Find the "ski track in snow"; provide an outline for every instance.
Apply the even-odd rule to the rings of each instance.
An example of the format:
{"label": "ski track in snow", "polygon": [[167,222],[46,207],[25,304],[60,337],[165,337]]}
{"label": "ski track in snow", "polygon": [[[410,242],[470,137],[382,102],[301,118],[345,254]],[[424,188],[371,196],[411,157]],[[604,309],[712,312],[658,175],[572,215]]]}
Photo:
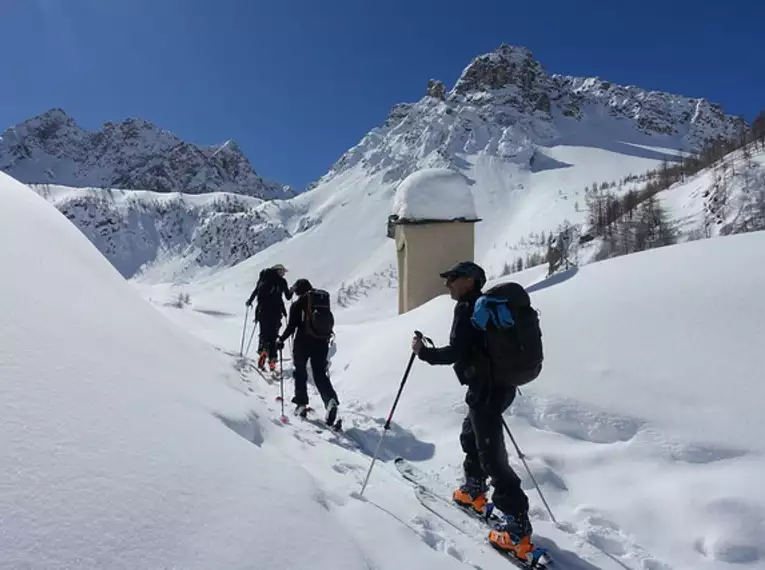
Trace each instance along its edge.
{"label": "ski track in snow", "polygon": [[[328,468],[343,478],[338,482],[332,481],[333,493],[320,495],[317,500],[328,509],[345,504],[345,495],[353,497],[363,481],[385,420],[363,413],[364,405],[355,401],[341,411],[345,433],[338,434],[316,426],[322,413],[318,408],[307,422],[292,414],[292,405],[288,403],[292,379],[285,375],[285,413],[289,419],[286,425],[279,420],[280,406],[275,400],[278,388],[272,398],[257,395],[267,403],[273,425],[290,431],[297,448],[290,448],[294,458],[306,465],[320,464],[325,473],[329,456],[321,442],[336,447]],[[528,399],[511,414],[550,434],[586,442],[596,447],[606,443],[629,441],[639,432],[635,423],[622,418],[598,415],[574,408],[547,407],[543,403],[538,409]],[[583,506],[576,510],[576,522],[559,520],[559,528],[569,534],[582,546],[590,546],[621,568],[649,570],[669,570],[669,566],[651,555],[617,524],[595,508]],[[460,540],[439,518],[425,511],[407,520],[384,507],[375,505],[416,533],[431,548],[476,568],[486,567],[474,562],[459,544]],[[567,491],[564,476],[555,469],[556,458],[526,454],[527,461],[535,478],[545,493]],[[373,476],[380,476],[379,471],[389,469],[387,462],[399,455],[406,455],[411,446],[401,447],[401,441],[414,436],[393,422],[391,433],[386,437]],[[237,358],[234,366],[244,371],[242,379],[252,391],[252,382],[265,380],[266,376],[260,373],[252,360]],[[532,481],[517,460],[510,459],[522,480],[522,486],[534,504],[537,497]],[[545,526],[538,526],[538,544],[549,548],[558,561],[561,557],[558,547],[545,536]],[[535,504],[531,511],[532,520],[552,522],[541,504]],[[572,552],[562,554],[568,568],[594,568],[584,560],[572,563]],[[431,473],[435,485],[443,496],[449,497],[451,488],[436,475]],[[318,393],[309,380],[309,396],[312,402],[321,402]],[[492,550],[485,545],[472,544],[470,549],[484,554]],[[228,426],[249,441],[253,441],[237,426]],[[404,481],[400,486],[404,493],[411,493],[411,486]],[[603,437],[605,425],[610,425],[610,437]],[[580,430],[573,432],[566,427],[580,424]],[[476,524],[479,531],[488,532],[482,525]],[[272,389],[270,385],[261,383],[257,386]],[[307,459],[311,452],[318,454],[315,458]],[[582,437],[583,433],[591,433],[590,438]]]}
{"label": "ski track in snow", "polygon": [[[673,434],[638,406],[598,404],[587,392],[584,401],[571,396],[571,392],[544,389],[546,381],[518,396],[506,416],[512,430],[520,432],[527,461],[578,554],[595,550],[595,566],[651,570],[694,567],[701,557],[712,563],[756,565],[765,557],[757,529],[762,511],[733,497],[715,497],[714,477],[733,462],[753,460],[752,450],[744,440],[731,446],[731,437],[708,441],[709,433]],[[356,446],[316,430],[298,430],[291,436],[292,442],[321,455],[324,441],[355,455],[351,458],[337,458],[330,467],[334,476],[343,475],[345,492],[363,479],[370,449],[374,449],[383,424],[385,408],[391,403],[395,385],[379,393],[367,390],[376,383],[375,370],[385,361],[376,354],[388,352],[387,344],[367,351],[364,338],[372,338],[380,326],[387,327],[386,319],[359,323],[355,311],[349,323],[342,318],[352,310],[340,309],[338,345],[331,352],[330,365],[341,397],[345,431],[367,452],[360,466]],[[420,420],[404,408],[415,398],[429,399],[427,391],[407,395],[383,447],[372,482],[396,455],[428,463],[428,467],[454,485],[460,478],[457,425],[466,408],[453,391],[428,403],[427,420]],[[711,492],[694,495],[703,523],[691,525],[677,540],[682,541],[683,554],[679,556],[631,521],[621,507],[637,508],[629,492],[613,501],[598,496],[601,480],[605,488],[622,489],[638,484],[638,496],[645,496],[646,520],[657,515],[649,512],[661,500],[675,501],[668,509],[679,510],[667,519],[684,526],[684,500],[672,487],[707,485]],[[227,304],[217,308],[212,298],[203,297],[207,313],[166,308],[163,312],[206,340],[225,346],[227,342],[219,332],[228,327],[231,340],[242,319]],[[543,269],[537,268],[514,276],[538,296],[562,286],[581,285],[583,272],[576,269],[544,280]],[[600,364],[598,355],[567,382],[574,386],[583,380],[583,369],[589,382],[624,382],[622,365]],[[532,483],[507,442],[512,461],[532,502],[532,515],[544,537],[548,519]],[[436,299],[428,310],[424,326],[448,330],[451,304]],[[438,520],[428,532],[408,518],[404,509],[394,512],[436,549],[449,549],[437,537]],[[278,384],[240,361],[244,382],[278,391]],[[397,318],[399,328],[412,330],[406,322],[423,322],[416,314]],[[466,560],[474,560],[456,536],[449,536]],[[391,512],[390,493],[375,504]],[[565,314],[553,305],[543,309],[543,314]],[[535,443],[528,450],[523,443],[533,435]],[[214,318],[218,324],[196,328]],[[231,316],[210,316],[218,312],[231,312]],[[285,373],[291,374],[291,366],[285,359]],[[682,249],[692,259],[695,249]],[[426,373],[422,367],[416,368],[418,377]],[[430,461],[436,453],[445,459]],[[565,542],[552,548],[571,547]],[[284,427],[276,418],[272,425]],[[225,351],[236,361],[236,353]],[[702,413],[713,418],[710,409]],[[314,392],[311,402],[319,402]],[[681,475],[674,481],[670,473]],[[399,335],[392,329],[388,336]],[[438,418],[450,418],[432,424]]]}

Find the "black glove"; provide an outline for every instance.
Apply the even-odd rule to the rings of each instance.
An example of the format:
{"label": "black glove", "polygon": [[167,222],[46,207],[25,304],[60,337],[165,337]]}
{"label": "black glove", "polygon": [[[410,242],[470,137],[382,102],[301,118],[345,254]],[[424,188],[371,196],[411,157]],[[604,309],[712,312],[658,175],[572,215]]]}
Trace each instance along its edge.
{"label": "black glove", "polygon": [[282,340],[277,340],[276,345],[277,350],[281,351],[284,347],[284,341]]}
{"label": "black glove", "polygon": [[248,299],[245,303],[245,304],[247,307],[251,307],[252,305],[252,301]]}

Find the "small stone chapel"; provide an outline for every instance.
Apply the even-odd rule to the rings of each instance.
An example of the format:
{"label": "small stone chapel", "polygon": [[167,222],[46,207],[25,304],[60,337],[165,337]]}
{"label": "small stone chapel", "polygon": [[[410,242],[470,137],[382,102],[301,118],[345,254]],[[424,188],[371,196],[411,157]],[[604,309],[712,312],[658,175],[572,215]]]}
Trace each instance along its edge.
{"label": "small stone chapel", "polygon": [[414,172],[399,184],[395,195],[392,212],[388,220],[387,236],[395,240],[398,265],[398,314],[407,312],[446,292],[443,279],[438,275],[459,261],[473,261],[475,244],[474,227],[480,220],[477,215],[471,187],[472,181],[457,171],[443,168],[430,168]]}

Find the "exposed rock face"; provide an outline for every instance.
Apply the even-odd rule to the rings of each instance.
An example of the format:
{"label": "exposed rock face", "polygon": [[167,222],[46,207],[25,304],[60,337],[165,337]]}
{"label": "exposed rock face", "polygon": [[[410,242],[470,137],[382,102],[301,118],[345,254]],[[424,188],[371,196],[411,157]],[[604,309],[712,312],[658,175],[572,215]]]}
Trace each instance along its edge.
{"label": "exposed rock face", "polygon": [[87,132],[62,110],[54,109],[8,129],[0,135],[0,169],[24,183],[46,183],[70,186],[149,190],[161,192],[174,191],[197,194],[222,191],[259,197],[264,199],[287,198],[296,194],[291,188],[258,176],[234,141],[229,141],[217,147],[204,148],[188,143],[144,120],[131,118],[118,123],[106,122],[100,131]]}
{"label": "exposed rock face", "polygon": [[446,96],[446,88],[443,82],[436,80],[431,79],[428,83],[427,92],[427,96],[435,98],[441,100],[445,100]]}
{"label": "exposed rock face", "polygon": [[31,185],[33,189],[48,200],[82,232],[125,278],[171,281],[182,280],[206,269],[231,266],[292,235],[280,221],[280,215],[289,207],[287,202],[278,204],[240,195],[218,193],[201,196],[98,189],[74,189],[43,185]]}
{"label": "exposed rock face", "polygon": [[616,132],[620,141],[636,144],[661,144],[668,148],[699,149],[708,139],[735,136],[744,122],[739,118],[726,115],[719,106],[706,100],[618,85],[595,78],[581,78],[549,74],[528,49],[504,44],[495,51],[476,57],[464,70],[452,89],[448,92],[441,82],[430,80],[425,98],[417,102],[394,105],[385,123],[371,131],[355,146],[345,153],[319,182],[324,182],[362,161],[371,173],[384,172],[385,181],[400,181],[418,168],[459,166],[461,154],[484,154],[512,161],[530,161],[535,148],[586,134],[588,144],[614,142]]}

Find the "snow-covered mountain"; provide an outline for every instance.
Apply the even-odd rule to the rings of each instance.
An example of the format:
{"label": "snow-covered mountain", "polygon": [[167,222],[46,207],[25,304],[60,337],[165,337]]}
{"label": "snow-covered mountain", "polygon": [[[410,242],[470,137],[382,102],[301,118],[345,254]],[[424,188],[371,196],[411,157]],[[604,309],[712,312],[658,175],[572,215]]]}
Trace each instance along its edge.
{"label": "snow-covered mountain", "polygon": [[[617,85],[598,79],[585,79],[549,74],[527,49],[504,45],[493,52],[474,58],[451,89],[432,79],[424,97],[418,102],[395,105],[386,121],[343,155],[307,193],[255,207],[256,213],[216,216],[215,228],[227,235],[222,246],[209,249],[217,259],[200,265],[206,270],[242,265],[220,275],[220,283],[244,282],[248,288],[264,263],[283,262],[337,294],[337,299],[349,305],[378,290],[388,290],[395,284],[395,255],[384,230],[397,183],[421,167],[446,167],[460,170],[472,180],[480,222],[477,226],[477,257],[493,275],[500,275],[515,258],[537,250],[533,236],[557,230],[562,223],[585,224],[585,187],[619,180],[658,167],[663,160],[701,147],[708,140],[735,135],[744,125],[739,119],[724,114],[720,107],[705,100]],[[206,215],[184,215],[185,227],[172,234],[165,230],[157,237],[153,228],[168,226],[165,211],[143,204],[141,221],[120,208],[104,209],[102,202],[79,196],[77,217],[67,213],[90,237],[105,231],[120,243],[111,246],[98,236],[93,242],[119,266],[124,275],[153,280],[184,280],[200,266],[196,235],[206,235]],[[257,254],[241,264],[244,254]]]}
{"label": "snow-covered mountain", "polygon": [[430,79],[425,97],[418,102],[396,105],[383,125],[374,129],[357,145],[340,158],[323,180],[327,180],[361,162],[372,172],[386,171],[388,179],[401,179],[417,168],[425,166],[462,166],[461,156],[480,154],[525,164],[535,170],[562,167],[545,156],[544,147],[563,145],[606,146],[619,150],[629,151],[628,145],[646,145],[686,151],[700,148],[709,139],[735,136],[743,126],[742,119],[726,115],[720,107],[706,100],[616,85],[598,78],[581,78],[549,74],[527,49],[504,44],[495,51],[475,58],[464,70],[453,88],[448,91],[442,82]]}
{"label": "snow-covered mountain", "polygon": [[[370,296],[380,299],[374,310],[392,312],[396,269],[395,250],[385,231],[396,187],[410,173],[425,166],[457,169],[474,182],[472,187],[480,223],[476,224],[476,259],[494,276],[501,275],[515,258],[535,249],[533,237],[556,230],[564,223],[583,226],[587,220],[585,187],[614,183],[631,175],[638,176],[714,139],[733,137],[745,124],[704,100],[613,85],[598,79],[581,79],[551,75],[524,48],[502,46],[494,52],[480,56],[467,66],[452,89],[432,79],[422,100],[395,106],[384,124],[372,130],[348,152],[309,191],[289,200],[295,214],[287,223],[306,229],[233,267],[192,284],[192,291],[235,291],[244,299],[262,266],[281,262],[316,284],[334,292],[338,301],[349,307]],[[625,184],[618,191],[625,192],[635,184]]]}
{"label": "snow-covered mountain", "polygon": [[256,174],[249,162],[232,140],[215,147],[203,148],[187,142],[145,120],[130,118],[118,123],[106,122],[101,130],[88,133],[61,109],[53,109],[0,133],[0,170],[25,183],[46,183],[70,186],[149,190],[161,192],[183,192],[193,194],[216,192],[228,192],[268,199],[289,197],[296,194],[291,188],[263,178]]}
{"label": "snow-covered mountain", "polygon": [[281,221],[289,211],[289,202],[264,201],[258,198],[220,192],[196,195],[93,188],[74,188],[51,185],[30,185],[36,192],[49,201],[87,236],[90,240],[124,277],[152,282],[186,282],[193,277],[238,263],[291,235]]}

